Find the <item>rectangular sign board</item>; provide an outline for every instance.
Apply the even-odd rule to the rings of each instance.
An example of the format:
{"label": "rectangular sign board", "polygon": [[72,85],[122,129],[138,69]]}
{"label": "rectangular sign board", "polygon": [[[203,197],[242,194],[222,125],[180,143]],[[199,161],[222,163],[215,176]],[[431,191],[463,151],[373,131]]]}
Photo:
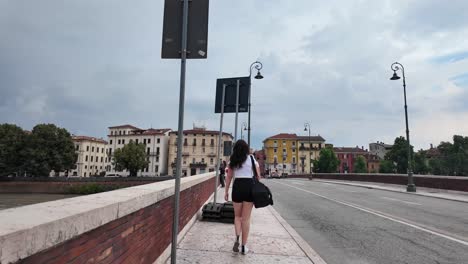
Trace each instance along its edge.
{"label": "rectangular sign board", "polygon": [[250,77],[236,77],[234,78],[229,78],[217,79],[216,90],[215,109],[215,113],[221,113],[221,108],[222,94],[223,84],[227,84],[225,91],[225,102],[224,113],[236,113],[236,98],[237,80],[240,80],[239,95],[239,107],[238,112],[248,112],[248,101],[250,85]]}
{"label": "rectangular sign board", "polygon": [[232,153],[232,141],[224,141],[223,157],[224,156],[230,156]]}
{"label": "rectangular sign board", "polygon": [[[187,59],[207,59],[208,22],[209,8],[209,0],[189,0],[188,17],[187,48]],[[183,11],[183,0],[165,0],[163,27],[162,46],[161,57],[164,59],[179,59],[181,58]]]}

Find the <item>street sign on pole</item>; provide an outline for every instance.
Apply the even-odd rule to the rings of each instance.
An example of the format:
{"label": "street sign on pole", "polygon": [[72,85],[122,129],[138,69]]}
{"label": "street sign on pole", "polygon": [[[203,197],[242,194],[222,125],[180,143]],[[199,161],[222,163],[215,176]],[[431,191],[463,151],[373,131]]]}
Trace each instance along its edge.
{"label": "street sign on pole", "polygon": [[208,11],[208,4],[209,0],[165,0],[163,33],[161,57],[165,59],[181,58],[179,105],[177,144],[178,151],[176,161],[176,169],[174,193],[173,215],[171,249],[171,264],[176,264],[179,217],[180,187],[183,131],[184,115],[185,91],[186,69],[186,59],[207,58]]}
{"label": "street sign on pole", "polygon": [[239,79],[238,112],[248,112],[248,100],[250,84],[250,77],[236,77],[234,78],[229,78],[217,79],[216,92],[215,109],[215,113],[221,113],[221,102],[222,90],[223,84],[226,84],[224,113],[236,113],[237,84]]}
{"label": "street sign on pole", "polygon": [[[207,57],[208,20],[209,10],[209,0],[189,0],[188,19],[187,46],[187,59],[206,59]],[[177,59],[181,58],[182,50],[182,25],[183,9],[182,7],[183,1],[179,0],[165,0],[163,28],[162,48],[161,57],[164,59]]]}

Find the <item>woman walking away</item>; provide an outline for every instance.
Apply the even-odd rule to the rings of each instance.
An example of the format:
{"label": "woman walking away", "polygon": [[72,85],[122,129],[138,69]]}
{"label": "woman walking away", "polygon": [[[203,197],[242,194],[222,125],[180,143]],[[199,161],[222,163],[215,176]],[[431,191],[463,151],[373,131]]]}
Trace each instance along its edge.
{"label": "woman walking away", "polygon": [[[234,177],[234,181],[232,189],[232,198],[235,215],[235,227],[236,239],[233,248],[233,252],[239,252],[239,238],[242,233],[241,253],[245,255],[249,251],[246,245],[249,233],[251,212],[253,207],[252,187],[253,183],[253,169],[257,169],[257,175],[260,175],[259,165],[253,156],[249,154],[249,145],[243,140],[239,140],[235,143],[228,167],[225,192],[225,200],[228,201],[229,197],[229,187],[232,180]],[[256,166],[252,169],[252,160]]]}

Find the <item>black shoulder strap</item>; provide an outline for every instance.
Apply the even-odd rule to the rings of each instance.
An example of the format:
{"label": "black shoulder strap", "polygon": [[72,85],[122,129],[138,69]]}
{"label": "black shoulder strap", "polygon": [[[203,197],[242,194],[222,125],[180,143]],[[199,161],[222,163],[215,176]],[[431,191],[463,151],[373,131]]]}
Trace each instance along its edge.
{"label": "black shoulder strap", "polygon": [[257,172],[254,160],[252,155],[249,155],[251,160],[253,173],[253,178],[255,182],[257,179]]}

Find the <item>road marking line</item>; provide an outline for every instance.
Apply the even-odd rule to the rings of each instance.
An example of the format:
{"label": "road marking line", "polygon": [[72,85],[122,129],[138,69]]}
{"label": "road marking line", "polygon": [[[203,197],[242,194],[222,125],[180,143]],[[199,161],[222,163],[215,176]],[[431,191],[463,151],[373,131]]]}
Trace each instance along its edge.
{"label": "road marking line", "polygon": [[423,204],[412,202],[406,201],[398,199],[387,197],[380,197],[383,199],[396,201],[409,204],[417,205],[421,205]]}
{"label": "road marking line", "polygon": [[294,186],[283,183],[277,182],[277,183],[309,193],[331,201],[351,207],[386,219],[405,225],[409,226],[414,228],[428,233],[434,235],[459,243],[463,245],[468,246],[468,241],[466,241],[437,232],[424,227],[419,226],[415,224],[410,223],[408,220],[394,216],[375,210],[367,208],[354,204],[348,202],[344,202],[331,198],[324,196],[314,192],[310,191]]}

